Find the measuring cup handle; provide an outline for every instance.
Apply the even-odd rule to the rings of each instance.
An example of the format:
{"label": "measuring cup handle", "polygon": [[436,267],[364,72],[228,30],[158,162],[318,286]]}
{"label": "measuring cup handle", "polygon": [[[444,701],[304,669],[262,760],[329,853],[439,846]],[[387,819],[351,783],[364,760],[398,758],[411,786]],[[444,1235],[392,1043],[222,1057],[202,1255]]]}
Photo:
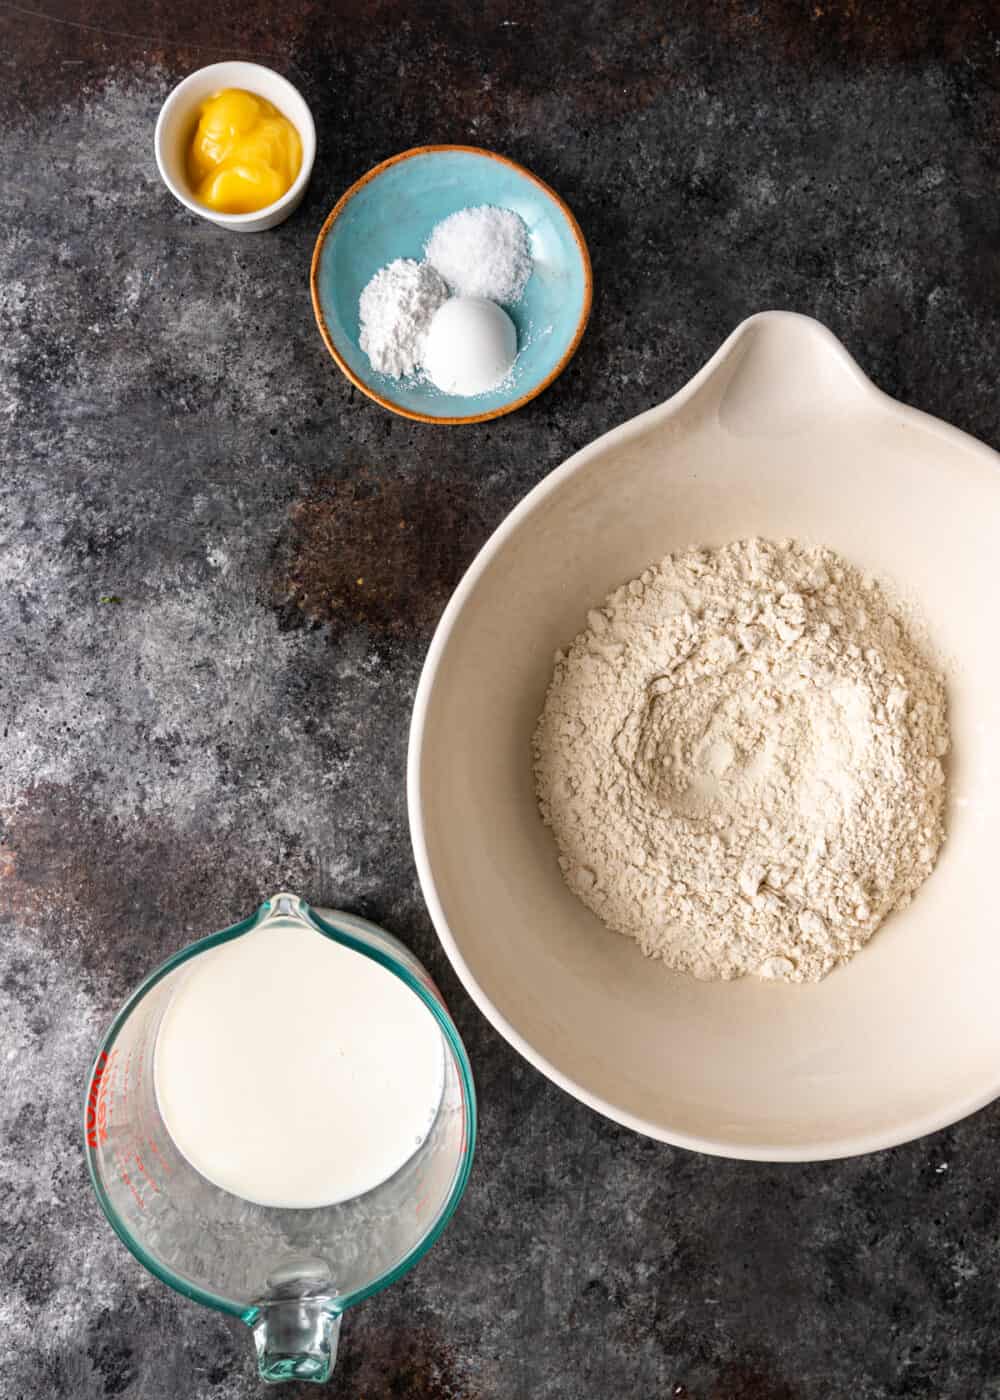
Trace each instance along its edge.
{"label": "measuring cup handle", "polygon": [[296,1380],[322,1383],[328,1380],[336,1362],[341,1320],[341,1314],[331,1311],[328,1300],[312,1298],[267,1301],[259,1305],[259,1314],[251,1324],[256,1347],[261,1378],[269,1382]]}

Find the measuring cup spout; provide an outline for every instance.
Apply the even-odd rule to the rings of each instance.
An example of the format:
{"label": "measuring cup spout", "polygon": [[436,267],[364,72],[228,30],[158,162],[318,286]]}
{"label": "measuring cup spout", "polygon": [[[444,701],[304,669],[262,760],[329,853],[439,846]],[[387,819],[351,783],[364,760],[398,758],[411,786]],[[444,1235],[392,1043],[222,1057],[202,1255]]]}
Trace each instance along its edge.
{"label": "measuring cup spout", "polygon": [[329,1299],[302,1298],[270,1300],[259,1305],[261,1311],[252,1326],[261,1378],[269,1383],[295,1380],[322,1383],[328,1380],[336,1362],[341,1320],[340,1313],[331,1311]]}
{"label": "measuring cup spout", "polygon": [[275,921],[286,923],[297,923],[314,926],[305,911],[304,903],[300,897],[287,892],[282,892],[272,897],[262,906],[258,914],[257,928]]}

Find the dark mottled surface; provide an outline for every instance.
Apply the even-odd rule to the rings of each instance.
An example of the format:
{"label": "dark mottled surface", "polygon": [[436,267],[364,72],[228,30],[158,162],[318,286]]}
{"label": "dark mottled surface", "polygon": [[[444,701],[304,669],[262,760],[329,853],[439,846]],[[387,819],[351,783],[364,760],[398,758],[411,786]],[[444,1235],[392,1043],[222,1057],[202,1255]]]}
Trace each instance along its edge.
{"label": "dark mottled surface", "polygon": [[[884,388],[1000,446],[1000,23],[993,3],[764,0],[554,4],[312,0],[0,3],[0,310],[1,844],[0,849],[0,1394],[6,1400],[260,1396],[246,1332],[156,1285],[113,1240],[85,1184],[77,1117],[89,1055],[113,1008],[144,971],[191,936],[231,922],[281,885],[384,921],[418,948],[449,996],[477,1069],[484,1118],[476,1170],[464,1205],[440,1244],[409,1278],[348,1317],[333,1395],[433,1400],[671,1396],[683,1400],[996,1400],[1000,1395],[1000,1111],[996,1107],[933,1139],[863,1160],[807,1168],[736,1165],[668,1150],[603,1122],[524,1067],[471,1007],[438,949],[418,892],[404,819],[403,772],[408,710],[433,622],[466,562],[515,501],[574,448],[678,388],[745,314],[773,305],[813,312],[833,328]],[[441,431],[390,417],[352,390],[330,363],[311,322],[306,273],[314,232],[338,193],[374,162],[414,143],[476,141],[522,160],[566,195],[590,239],[597,284],[592,325],[568,373],[520,414],[492,424]],[[151,158],[151,126],[169,85],[196,65],[240,54],[284,68],[313,103],[322,140],[315,178],[300,214],[276,233],[238,240],[191,218],[160,187]]]}

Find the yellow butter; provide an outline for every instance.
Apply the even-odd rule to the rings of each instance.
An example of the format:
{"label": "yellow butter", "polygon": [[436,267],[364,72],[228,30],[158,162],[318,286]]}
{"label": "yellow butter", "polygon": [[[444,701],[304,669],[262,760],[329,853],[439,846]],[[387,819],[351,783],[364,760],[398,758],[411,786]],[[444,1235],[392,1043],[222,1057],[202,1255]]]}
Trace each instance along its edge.
{"label": "yellow butter", "polygon": [[187,158],[187,177],[198,201],[222,213],[240,214],[259,211],[280,199],[293,184],[301,168],[302,148],[298,130],[276,107],[264,98],[240,89],[227,89],[206,100],[201,106]]}

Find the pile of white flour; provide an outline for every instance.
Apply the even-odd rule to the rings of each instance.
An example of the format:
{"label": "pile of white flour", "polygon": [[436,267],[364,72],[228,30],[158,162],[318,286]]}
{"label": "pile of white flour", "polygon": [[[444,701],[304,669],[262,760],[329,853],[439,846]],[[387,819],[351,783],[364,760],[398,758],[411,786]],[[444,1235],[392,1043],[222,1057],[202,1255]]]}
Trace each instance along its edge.
{"label": "pile of white flour", "polygon": [[949,746],[944,682],[919,654],[878,587],[830,550],[751,540],[670,557],[610,595],[565,653],[560,652],[534,740],[537,793],[543,818],[553,828],[569,887],[611,928],[636,939],[645,953],[702,979],[730,979],[749,973],[796,982],[815,981],[859,950],[891,912],[906,905],[934,865],[943,837],[944,774],[941,761]]}

